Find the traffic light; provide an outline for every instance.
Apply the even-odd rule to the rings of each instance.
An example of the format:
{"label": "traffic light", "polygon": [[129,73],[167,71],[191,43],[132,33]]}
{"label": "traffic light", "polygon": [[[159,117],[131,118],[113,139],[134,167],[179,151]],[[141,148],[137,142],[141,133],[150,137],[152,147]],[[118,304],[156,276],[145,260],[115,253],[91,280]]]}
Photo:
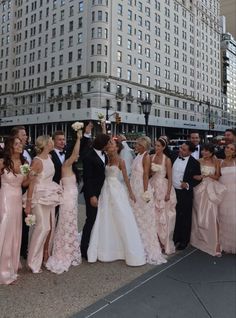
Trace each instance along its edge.
{"label": "traffic light", "polygon": [[117,125],[121,123],[121,118],[117,112],[115,119],[115,121]]}
{"label": "traffic light", "polygon": [[215,125],[213,121],[211,124],[211,129],[214,129],[215,127]]}

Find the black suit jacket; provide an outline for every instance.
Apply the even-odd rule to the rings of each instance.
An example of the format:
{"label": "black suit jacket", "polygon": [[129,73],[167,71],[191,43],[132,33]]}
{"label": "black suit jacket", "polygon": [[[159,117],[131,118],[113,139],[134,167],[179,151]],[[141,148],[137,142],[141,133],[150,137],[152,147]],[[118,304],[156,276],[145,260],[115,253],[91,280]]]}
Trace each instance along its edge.
{"label": "black suit jacket", "polygon": [[55,170],[55,175],[54,173],[53,181],[59,184],[61,179],[61,170],[62,164],[55,150],[54,150],[49,154],[51,154],[51,158],[53,162]]}
{"label": "black suit jacket", "polygon": [[[55,150],[54,150],[49,154],[51,154],[51,158],[53,162],[55,169],[55,173],[53,179],[53,181],[59,184],[61,179],[61,172],[62,164]],[[80,159],[83,159],[86,155],[91,147],[91,138],[85,137],[84,136],[81,138],[80,151]],[[65,150],[66,152],[66,149]]]}
{"label": "black suit jacket", "polygon": [[[189,184],[189,190],[186,191],[192,191],[194,187],[198,185],[201,181],[196,180],[192,177],[196,175],[201,175],[200,164],[196,159],[191,156],[190,156],[187,164],[185,170],[183,178],[183,182],[185,182]],[[178,156],[177,155],[173,161],[173,165],[174,163]]]}
{"label": "black suit jacket", "polygon": [[216,157],[219,159],[225,159],[225,151],[224,153],[225,149],[226,148],[224,148],[220,149],[220,150],[216,152]]}
{"label": "black suit jacket", "polygon": [[107,157],[105,157],[105,165],[103,162],[97,154],[93,148],[90,148],[85,156],[84,155],[83,162],[83,181],[84,183],[82,191],[83,191],[85,196],[89,198],[93,196],[99,197],[105,178],[105,166],[107,163]]}

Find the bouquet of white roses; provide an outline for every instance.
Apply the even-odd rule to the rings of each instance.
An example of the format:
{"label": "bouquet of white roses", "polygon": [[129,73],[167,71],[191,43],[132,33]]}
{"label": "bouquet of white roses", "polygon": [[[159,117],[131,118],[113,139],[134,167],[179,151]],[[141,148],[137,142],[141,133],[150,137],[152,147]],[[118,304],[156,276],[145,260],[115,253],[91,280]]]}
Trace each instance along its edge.
{"label": "bouquet of white roses", "polygon": [[162,166],[158,164],[152,163],[151,165],[151,169],[153,172],[157,172],[161,171],[162,167]]}
{"label": "bouquet of white roses", "polygon": [[26,218],[25,217],[25,221],[26,225],[30,227],[31,226],[32,226],[36,224],[36,216],[32,214],[28,214]]}
{"label": "bouquet of white roses", "polygon": [[84,126],[84,123],[80,122],[76,122],[74,123],[73,123],[71,127],[72,127],[73,130],[77,132],[78,130],[82,130]]}
{"label": "bouquet of white roses", "polygon": [[29,174],[30,170],[30,165],[26,163],[20,166],[20,172],[23,176],[27,176]]}
{"label": "bouquet of white roses", "polygon": [[201,173],[203,176],[207,176],[210,175],[211,171],[211,167],[205,166],[201,166]]}
{"label": "bouquet of white roses", "polygon": [[149,191],[145,191],[142,195],[142,199],[147,203],[151,200],[152,197],[150,192]]}
{"label": "bouquet of white roses", "polygon": [[102,113],[98,113],[98,118],[101,124],[106,122],[104,115]]}

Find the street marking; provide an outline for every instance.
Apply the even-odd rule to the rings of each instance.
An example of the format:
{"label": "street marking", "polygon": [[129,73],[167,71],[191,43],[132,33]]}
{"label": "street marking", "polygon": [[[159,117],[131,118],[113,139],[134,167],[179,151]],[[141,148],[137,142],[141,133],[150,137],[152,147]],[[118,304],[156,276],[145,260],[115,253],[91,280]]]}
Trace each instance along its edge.
{"label": "street marking", "polygon": [[125,296],[129,294],[152,279],[158,276],[162,273],[180,262],[197,251],[197,249],[194,249],[194,250],[190,252],[184,256],[168,266],[163,269],[157,273],[149,277],[124,293],[113,300],[111,301],[106,300],[106,298],[103,299],[108,302],[108,303],[104,305],[95,311],[84,317],[84,318],[88,318],[93,316],[97,313],[101,311],[107,307],[120,299]]}

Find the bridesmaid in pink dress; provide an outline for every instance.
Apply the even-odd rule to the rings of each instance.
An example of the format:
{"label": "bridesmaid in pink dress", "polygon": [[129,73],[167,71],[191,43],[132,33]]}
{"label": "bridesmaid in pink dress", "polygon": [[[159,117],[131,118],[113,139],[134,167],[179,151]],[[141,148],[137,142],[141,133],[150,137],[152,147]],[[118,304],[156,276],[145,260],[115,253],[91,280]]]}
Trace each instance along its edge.
{"label": "bridesmaid in pink dress", "polygon": [[156,151],[155,155],[151,156],[151,170],[152,176],[150,180],[150,183],[154,191],[155,216],[156,218],[156,232],[162,245],[164,250],[167,255],[171,254],[175,252],[175,248],[173,240],[174,226],[175,228],[176,212],[175,207],[177,202],[176,201],[176,195],[174,189],[172,185],[172,166],[171,161],[163,152],[167,145],[165,138],[160,137],[155,144]]}
{"label": "bridesmaid in pink dress", "polygon": [[150,161],[150,157],[148,152],[151,142],[149,137],[142,137],[137,140],[136,149],[138,153],[136,157],[133,162],[131,169],[131,180],[130,178],[131,187],[136,199],[135,203],[132,202],[132,206],[140,234],[146,256],[147,263],[152,264],[159,264],[166,263],[166,261],[162,254],[160,245],[158,237],[156,232],[155,217],[155,211],[153,197],[153,191],[150,185],[149,181]]}
{"label": "bridesmaid in pink dress", "polygon": [[221,247],[223,251],[229,253],[236,254],[236,157],[236,144],[228,144],[225,149],[225,159],[221,163],[221,176],[219,180],[226,188],[226,191],[223,199],[220,204],[219,209],[219,236]]}
{"label": "bridesmaid in pink dress", "polygon": [[53,142],[50,136],[41,136],[37,138],[35,147],[37,154],[32,163],[31,170],[37,175],[34,181],[30,183],[29,187],[26,194],[27,196],[25,210],[25,214],[33,213],[36,217],[36,224],[33,230],[30,240],[27,262],[29,267],[33,273],[40,273],[41,271],[42,261],[46,262],[49,256],[55,227],[55,207],[60,203],[61,187],[56,183],[52,181],[55,171],[53,163],[49,155],[50,152],[53,148]]}
{"label": "bridesmaid in pink dress", "polygon": [[78,266],[81,262],[80,243],[78,231],[78,190],[76,176],[76,162],[79,156],[81,132],[80,129],[77,133],[77,140],[72,151],[67,150],[65,157],[65,161],[62,166],[62,179],[61,179],[63,190],[63,199],[59,211],[59,218],[53,242],[53,247],[52,254],[49,258],[46,264],[46,268],[51,271],[58,274],[68,271],[70,266]]}
{"label": "bridesmaid in pink dress", "polygon": [[201,175],[195,176],[195,179],[202,182],[194,188],[194,194],[192,218],[191,240],[190,241],[193,246],[213,256],[221,256],[221,252],[219,242],[219,237],[218,210],[220,202],[224,199],[226,188],[218,182],[220,175],[220,171],[219,160],[214,157],[214,145],[207,144],[202,147],[202,158],[199,159],[201,171]]}
{"label": "bridesmaid in pink dress", "polygon": [[0,284],[12,284],[17,278],[17,274],[20,263],[20,252],[22,229],[22,182],[25,186],[27,185],[24,180],[24,176],[20,174],[20,166],[26,162],[22,154],[23,152],[23,146],[20,140],[14,137],[11,137],[6,141],[2,159],[0,159],[1,182],[0,195]]}

